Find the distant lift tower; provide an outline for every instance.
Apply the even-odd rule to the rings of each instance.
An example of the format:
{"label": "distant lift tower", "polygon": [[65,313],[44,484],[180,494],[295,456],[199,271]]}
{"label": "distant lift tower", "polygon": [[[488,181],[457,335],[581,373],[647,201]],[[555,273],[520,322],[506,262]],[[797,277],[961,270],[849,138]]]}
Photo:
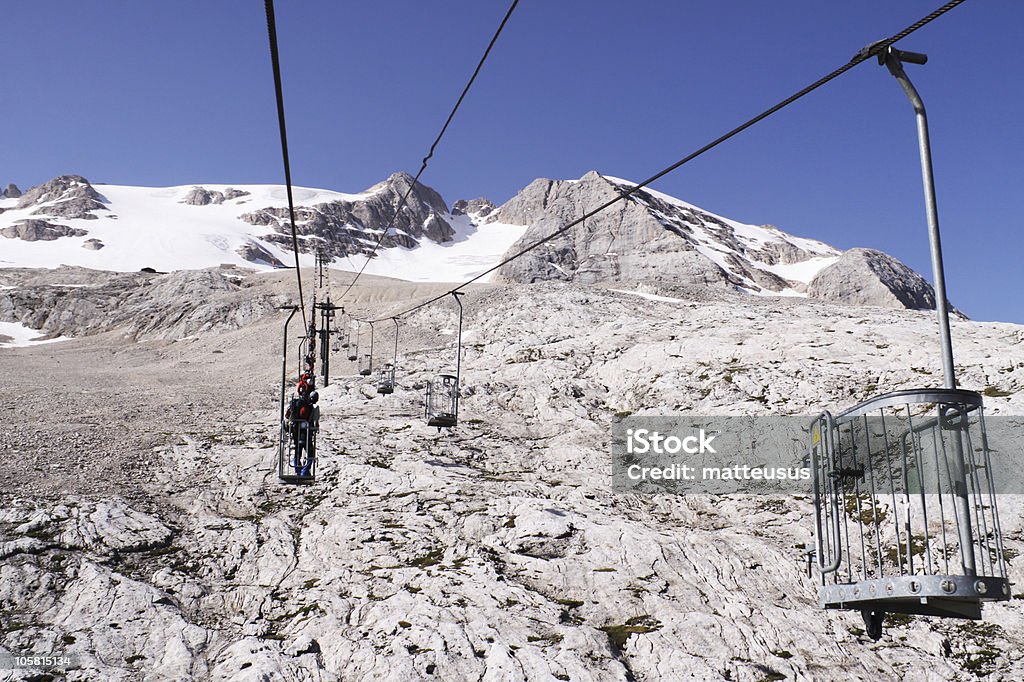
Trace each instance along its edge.
{"label": "distant lift tower", "polygon": [[323,377],[323,386],[329,385],[331,344],[330,339],[331,335],[339,333],[334,328],[335,311],[340,310],[344,316],[344,307],[333,305],[329,296],[325,302],[314,304],[315,309],[319,310],[321,315],[321,323],[319,332],[320,338],[320,355]]}
{"label": "distant lift tower", "polygon": [[886,47],[878,55],[879,63],[888,67],[908,96],[916,112],[945,387],[940,389],[915,389],[882,394],[835,416],[825,411],[812,424],[809,458],[813,473],[817,567],[821,576],[820,601],[822,608],[861,610],[870,637],[880,639],[885,612],[980,619],[982,602],[1011,599],[981,395],[956,386],[926,115],[923,102],[903,70],[902,62],[925,64],[927,56]]}

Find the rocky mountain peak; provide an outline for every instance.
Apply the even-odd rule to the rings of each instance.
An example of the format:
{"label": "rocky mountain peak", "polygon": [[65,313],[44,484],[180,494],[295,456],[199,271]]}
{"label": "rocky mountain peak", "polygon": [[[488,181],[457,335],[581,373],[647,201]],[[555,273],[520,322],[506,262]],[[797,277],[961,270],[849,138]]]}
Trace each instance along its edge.
{"label": "rocky mountain peak", "polygon": [[[655,191],[643,189],[527,255],[503,267],[500,274],[505,280],[529,282],[550,279],[584,282],[613,282],[636,281],[725,286],[766,293],[802,292],[806,284],[784,267],[813,259],[839,256],[836,250],[820,242],[792,237],[777,229],[736,223]],[[531,226],[512,252],[546,237],[600,205],[615,199],[633,185],[592,171],[577,180],[536,180],[496,211],[498,221]]]}
{"label": "rocky mountain peak", "polygon": [[935,309],[935,295],[932,286],[919,274],[888,254],[873,249],[854,248],[847,251],[834,263],[821,270],[808,285],[808,293],[811,297],[848,304],[880,306],[892,308]]}
{"label": "rocky mountain peak", "polygon": [[[441,214],[449,212],[447,205],[439,193],[422,183],[417,181],[407,201],[408,206],[417,206],[414,210],[421,211],[426,208]],[[398,204],[414,182],[414,177],[403,171],[391,174],[388,179],[369,188],[365,193],[378,193],[382,192],[395,195],[392,203],[396,209]]]}
{"label": "rocky mountain peak", "polygon": [[0,191],[0,198],[17,198],[21,197],[22,193],[18,187],[13,183],[9,183],[6,189]]}
{"label": "rocky mountain peak", "polygon": [[[746,225],[719,216],[646,187],[500,269],[500,278],[514,282],[553,280],[582,282],[626,282],[660,285],[696,285],[732,288],[751,293],[798,295],[851,304],[918,309],[934,308],[934,292],[924,278],[894,258],[877,250],[857,248],[844,253],[824,243],[791,235],[772,225]],[[494,213],[497,221],[531,226],[505,257],[555,233],[597,206],[613,200],[636,185],[592,171],[577,180],[536,179]]]}
{"label": "rocky mountain peak", "polygon": [[[440,243],[450,241],[456,233],[447,220],[448,208],[440,194],[431,188],[418,182],[409,194],[404,206],[398,211],[403,198],[413,183],[413,177],[401,171],[363,191],[356,199],[331,201],[296,208],[296,230],[299,236],[299,251],[307,253],[319,250],[332,259],[372,252],[381,232],[395,227],[394,232],[384,235],[379,248],[401,247],[414,248],[422,237]],[[287,206],[265,208],[242,215],[241,219],[252,224],[270,226],[275,231],[260,238],[291,251],[292,243]]]}
{"label": "rocky mountain peak", "polygon": [[16,208],[21,209],[39,207],[31,214],[71,219],[94,219],[98,217],[91,212],[98,210],[107,210],[105,198],[96,191],[87,179],[79,175],[62,175],[27,191],[20,198]]}

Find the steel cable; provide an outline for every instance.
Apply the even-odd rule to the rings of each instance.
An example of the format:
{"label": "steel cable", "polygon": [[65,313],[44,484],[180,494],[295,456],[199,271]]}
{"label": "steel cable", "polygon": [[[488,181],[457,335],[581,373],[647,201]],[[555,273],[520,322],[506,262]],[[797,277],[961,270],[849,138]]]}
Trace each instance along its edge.
{"label": "steel cable", "polygon": [[381,319],[404,316],[459,291],[531,251],[563,234],[579,224],[634,194],[643,188],[726,141],[787,106],[838,77],[863,62],[877,55],[896,42],[911,34],[967,0],[952,0],[891,37],[871,44],[859,51],[850,61],[768,109],[705,145],[617,196],[553,232],[456,287],[400,312]]}

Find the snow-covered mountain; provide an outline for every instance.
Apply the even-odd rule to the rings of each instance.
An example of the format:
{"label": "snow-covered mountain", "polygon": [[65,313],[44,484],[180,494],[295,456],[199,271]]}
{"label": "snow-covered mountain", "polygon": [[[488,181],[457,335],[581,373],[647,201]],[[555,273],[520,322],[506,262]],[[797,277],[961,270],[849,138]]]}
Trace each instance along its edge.
{"label": "snow-covered mountain", "polygon": [[[820,241],[790,235],[771,225],[747,225],[712,213],[668,195],[645,188],[501,269],[497,278],[512,282],[552,280],[638,284],[658,290],[678,285],[716,286],[759,295],[811,297],[846,303],[916,308],[934,308],[932,288],[921,276],[885,253],[866,249],[839,250]],[[201,269],[228,263],[266,269],[294,264],[285,188],[271,185],[212,185],[153,188],[91,184],[82,176],[64,175],[23,193],[11,185],[0,202],[0,267],[52,267],[67,265],[116,271]],[[382,246],[366,268],[366,272],[416,281],[456,281],[473,277],[632,187],[632,182],[591,172],[576,180],[536,180],[499,208],[484,199],[456,202],[450,209],[439,193],[418,182],[397,218],[395,212],[414,179],[400,172],[356,195],[303,187],[293,189],[301,265],[312,266],[315,251],[325,254],[335,268],[360,270],[379,239]]]}
{"label": "snow-covered mountain", "polygon": [[[65,265],[117,271],[201,269],[226,263],[264,269],[294,265],[285,187],[270,185],[208,185],[155,188],[96,184],[74,174],[53,179],[16,197],[0,198],[0,249],[0,267],[50,268]],[[493,222],[480,226],[474,212],[450,212],[439,194],[419,183],[394,221],[390,220],[413,179],[399,172],[359,194],[293,187],[301,265],[313,266],[315,252],[321,250],[340,268],[358,270],[383,232],[390,229],[366,272],[423,281],[453,279],[472,276],[496,261],[525,228]]]}

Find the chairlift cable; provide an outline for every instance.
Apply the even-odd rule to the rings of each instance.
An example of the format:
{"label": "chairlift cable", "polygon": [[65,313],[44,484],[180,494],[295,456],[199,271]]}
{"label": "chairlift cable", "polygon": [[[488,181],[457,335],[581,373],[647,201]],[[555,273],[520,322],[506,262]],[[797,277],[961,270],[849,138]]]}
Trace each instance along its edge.
{"label": "chairlift cable", "polygon": [[283,94],[275,16],[273,0],[265,0],[265,5],[268,33],[275,86],[275,92],[287,194],[290,225],[295,262],[300,307],[303,319],[303,327],[307,329],[308,323],[304,302],[295,217],[291,175],[287,141]]}
{"label": "chairlift cable", "polygon": [[[422,160],[421,166],[407,189],[393,215],[391,223],[395,222],[424,171],[462,103],[481,70],[497,40],[515,9],[519,0],[513,0],[510,6],[477,65],[473,73],[448,116],[441,130],[431,145],[428,153]],[[356,275],[339,297],[339,301],[343,301],[345,297],[354,286],[377,251],[388,231],[386,227],[381,233],[366,260]]]}
{"label": "chairlift cable", "polygon": [[707,152],[838,77],[863,62],[885,51],[889,46],[906,37],[963,3],[966,0],[951,0],[942,6],[889,38],[872,43],[858,51],[850,61],[785,99],[636,185],[571,222],[454,288],[389,317],[402,317],[455,293],[531,251],[565,233],[577,225],[636,193],[645,187]]}

